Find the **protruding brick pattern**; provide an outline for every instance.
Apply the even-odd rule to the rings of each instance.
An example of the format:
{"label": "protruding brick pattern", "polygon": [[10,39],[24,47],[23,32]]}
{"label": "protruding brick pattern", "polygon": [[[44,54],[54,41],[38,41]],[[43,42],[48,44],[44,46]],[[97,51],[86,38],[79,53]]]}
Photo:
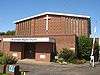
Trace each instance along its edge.
{"label": "protruding brick pattern", "polygon": [[20,22],[16,24],[16,35],[24,36],[28,36],[41,35],[71,35],[76,34],[78,36],[84,35],[89,36],[91,31],[90,30],[90,22],[88,18],[84,18],[72,17],[60,16],[52,15],[48,15],[50,18],[48,22],[48,30],[46,30],[46,22],[44,18],[47,16],[45,15],[43,16],[37,17],[30,20]]}

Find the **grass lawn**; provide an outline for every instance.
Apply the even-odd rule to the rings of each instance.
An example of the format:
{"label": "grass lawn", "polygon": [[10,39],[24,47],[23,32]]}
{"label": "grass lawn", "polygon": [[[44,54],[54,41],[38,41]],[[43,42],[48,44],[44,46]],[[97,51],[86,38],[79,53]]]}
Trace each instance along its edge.
{"label": "grass lawn", "polygon": [[9,75],[7,74],[6,74],[0,73],[0,75]]}

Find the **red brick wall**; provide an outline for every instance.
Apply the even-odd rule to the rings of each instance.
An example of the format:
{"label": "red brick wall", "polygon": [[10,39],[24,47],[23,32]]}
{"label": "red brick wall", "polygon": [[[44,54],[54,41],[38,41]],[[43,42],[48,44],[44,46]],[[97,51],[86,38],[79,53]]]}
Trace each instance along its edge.
{"label": "red brick wall", "polygon": [[0,50],[2,50],[2,45],[0,41]]}
{"label": "red brick wall", "polygon": [[70,48],[68,49],[73,48],[75,48],[76,44],[76,39],[78,38],[74,35],[44,35],[42,36],[34,36],[37,37],[49,37],[54,39],[56,44],[56,48],[58,51],[63,48]]}
{"label": "red brick wall", "polygon": [[23,54],[22,52],[24,45],[23,47],[23,43],[15,43],[5,42],[1,42],[0,45],[0,50],[1,50],[6,53],[10,55],[14,54],[12,53],[17,53],[18,55],[17,59],[18,58],[20,59],[23,58]]}
{"label": "red brick wall", "polygon": [[34,19],[30,20],[32,21],[31,24],[32,22],[31,27],[31,35],[35,35],[35,24]]}
{"label": "red brick wall", "polygon": [[13,52],[18,54],[18,58],[21,58],[19,59],[24,58],[24,51],[23,53],[24,49],[24,43],[10,43],[10,50],[12,54]]}
{"label": "red brick wall", "polygon": [[6,53],[12,56],[15,54],[17,54],[17,56],[18,57],[14,56],[15,57],[18,59],[22,59],[22,52],[16,52],[18,51],[14,52],[16,51],[10,51]]}
{"label": "red brick wall", "polygon": [[32,21],[30,20],[26,20],[28,21],[24,21],[17,23],[16,24],[16,35],[19,36],[30,36],[31,34],[31,26],[32,22],[31,24]]}
{"label": "red brick wall", "polygon": [[[76,43],[76,36],[74,35],[59,35],[57,36],[50,36],[53,37],[56,41],[56,48],[58,52],[63,48],[67,48],[71,49],[72,48],[77,48],[75,47]],[[72,50],[75,52],[75,49]]]}
{"label": "red brick wall", "polygon": [[[37,43],[36,46],[36,50],[35,59],[38,61],[50,61],[50,57],[51,59],[50,54],[51,51],[49,50],[52,50],[51,46],[52,48],[52,44],[48,43]],[[42,55],[45,55],[45,58],[44,59],[39,57]]]}
{"label": "red brick wall", "polygon": [[0,42],[0,50],[3,50],[3,43],[1,35],[0,38],[1,39]]}
{"label": "red brick wall", "polygon": [[45,26],[46,22],[45,24],[46,21],[44,19],[46,16],[47,15],[39,17],[38,18],[34,18],[34,26],[33,31],[34,29],[34,34],[32,35],[71,35],[76,34],[78,36],[84,35],[89,36],[90,32],[89,29],[90,31],[89,24],[89,19],[85,18],[69,17],[61,16],[49,15],[50,19],[49,20],[48,30],[46,32],[46,24]]}
{"label": "red brick wall", "polygon": [[48,29],[50,30],[47,31],[48,35],[64,35],[65,33],[65,17],[61,16],[50,16],[51,19],[49,21],[49,25]]}
{"label": "red brick wall", "polygon": [[65,34],[65,28],[64,30],[65,26],[64,28],[65,23],[63,19],[65,18],[61,16],[54,16],[50,15],[49,18],[50,16],[48,28],[47,32],[46,30],[46,22],[44,18],[46,17],[46,15],[41,17],[35,18],[34,17],[35,22],[34,20],[35,30],[35,35],[61,35]]}
{"label": "red brick wall", "polygon": [[10,42],[3,42],[3,51],[7,53],[10,49]]}
{"label": "red brick wall", "polygon": [[24,48],[24,43],[19,43],[13,42],[15,43],[9,43],[11,44],[10,47],[10,51],[16,51],[21,52]]}
{"label": "red brick wall", "polygon": [[78,36],[84,35],[89,36],[91,31],[90,30],[90,22],[89,24],[90,20],[90,19],[85,18],[71,17],[63,16],[49,15],[50,19],[49,20],[48,30],[46,32],[46,22],[44,18],[47,16],[45,15],[43,16],[37,17],[33,19],[20,22],[16,24],[16,35],[27,36],[42,35],[71,35],[76,34]]}
{"label": "red brick wall", "polygon": [[[33,34],[37,35],[46,35],[45,26],[45,19],[44,21],[45,16],[40,16],[42,17],[35,18],[34,21],[34,31],[35,33]],[[33,36],[34,36],[35,35],[33,35]]]}

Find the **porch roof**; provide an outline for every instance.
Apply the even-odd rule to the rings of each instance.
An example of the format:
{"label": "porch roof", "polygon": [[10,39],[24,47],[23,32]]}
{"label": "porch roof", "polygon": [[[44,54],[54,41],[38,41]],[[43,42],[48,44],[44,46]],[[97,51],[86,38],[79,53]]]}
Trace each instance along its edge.
{"label": "porch roof", "polygon": [[22,38],[18,37],[15,37],[17,38],[3,38],[3,41],[6,42],[54,42],[56,41],[52,38],[48,37],[37,37],[31,38],[33,37],[29,38],[30,37],[26,38],[22,37],[24,38],[20,37]]}

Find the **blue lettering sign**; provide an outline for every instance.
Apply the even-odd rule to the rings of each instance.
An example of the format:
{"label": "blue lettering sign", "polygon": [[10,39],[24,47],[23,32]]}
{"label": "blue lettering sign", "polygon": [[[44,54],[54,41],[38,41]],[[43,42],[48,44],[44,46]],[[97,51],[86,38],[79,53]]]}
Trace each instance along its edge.
{"label": "blue lettering sign", "polygon": [[10,72],[14,72],[15,70],[15,66],[13,65],[9,65],[8,70]]}

